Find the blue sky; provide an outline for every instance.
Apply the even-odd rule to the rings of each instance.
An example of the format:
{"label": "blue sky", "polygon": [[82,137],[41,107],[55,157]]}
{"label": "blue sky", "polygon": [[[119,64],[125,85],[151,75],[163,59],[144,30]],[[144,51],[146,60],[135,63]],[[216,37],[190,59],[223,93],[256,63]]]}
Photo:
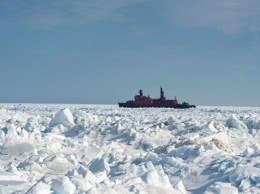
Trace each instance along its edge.
{"label": "blue sky", "polygon": [[186,101],[196,105],[249,106],[260,106],[260,11],[260,0],[199,0],[195,1],[189,0],[178,1],[174,0],[81,0],[74,1],[67,0],[1,0],[0,5],[0,63],[1,77],[0,88],[1,92],[0,103],[76,103],[115,104],[119,101],[125,101],[131,99],[141,89],[152,97],[159,97],[159,87],[163,86],[166,97],[171,98],[177,97],[181,102]]}

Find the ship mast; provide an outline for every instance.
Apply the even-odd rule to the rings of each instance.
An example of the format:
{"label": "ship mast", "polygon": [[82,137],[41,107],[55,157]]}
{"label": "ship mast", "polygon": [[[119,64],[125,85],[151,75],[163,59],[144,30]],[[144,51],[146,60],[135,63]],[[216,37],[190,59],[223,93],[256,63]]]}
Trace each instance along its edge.
{"label": "ship mast", "polygon": [[143,91],[141,90],[139,90],[139,94],[141,98],[143,95]]}
{"label": "ship mast", "polygon": [[160,88],[160,97],[161,99],[166,98],[164,96],[164,92],[161,86]]}

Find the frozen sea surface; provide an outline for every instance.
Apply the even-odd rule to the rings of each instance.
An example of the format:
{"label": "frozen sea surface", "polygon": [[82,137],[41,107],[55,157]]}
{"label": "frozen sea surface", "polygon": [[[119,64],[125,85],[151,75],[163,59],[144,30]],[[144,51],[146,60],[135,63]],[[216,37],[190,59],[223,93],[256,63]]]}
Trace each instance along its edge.
{"label": "frozen sea surface", "polygon": [[260,108],[255,107],[200,107],[182,110],[159,108],[127,109],[112,105],[87,105],[23,104],[0,104],[0,193],[61,194],[85,193],[110,194],[135,193],[133,194],[164,193],[183,194],[187,193],[198,194],[213,194],[260,193]]}

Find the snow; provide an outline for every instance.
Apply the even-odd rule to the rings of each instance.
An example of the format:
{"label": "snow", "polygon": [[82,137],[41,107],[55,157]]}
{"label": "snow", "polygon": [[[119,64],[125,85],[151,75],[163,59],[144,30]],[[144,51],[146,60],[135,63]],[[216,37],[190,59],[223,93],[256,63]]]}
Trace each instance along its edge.
{"label": "snow", "polygon": [[147,193],[202,194],[217,194],[260,193],[260,108],[254,107],[199,107],[191,109],[180,110],[163,108],[150,108],[130,109],[120,108],[115,105],[82,105],[28,104],[0,104],[0,193],[18,193],[39,194],[44,193],[63,194],[86,193],[109,194],[126,193],[143,194]]}

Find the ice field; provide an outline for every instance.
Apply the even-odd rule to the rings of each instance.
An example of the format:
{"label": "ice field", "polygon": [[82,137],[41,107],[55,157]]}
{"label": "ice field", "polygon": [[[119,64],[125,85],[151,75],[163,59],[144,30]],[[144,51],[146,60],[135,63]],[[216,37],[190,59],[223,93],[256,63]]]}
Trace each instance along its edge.
{"label": "ice field", "polygon": [[61,194],[85,193],[90,194],[125,194],[129,193],[138,194],[183,194],[187,193],[196,194],[235,194],[239,193],[254,194],[260,194],[260,108],[247,107],[200,107],[182,110],[161,108],[132,109],[120,108],[115,105],[75,105],[35,104],[0,104],[0,193],[7,194],[46,194],[50,193]]}

